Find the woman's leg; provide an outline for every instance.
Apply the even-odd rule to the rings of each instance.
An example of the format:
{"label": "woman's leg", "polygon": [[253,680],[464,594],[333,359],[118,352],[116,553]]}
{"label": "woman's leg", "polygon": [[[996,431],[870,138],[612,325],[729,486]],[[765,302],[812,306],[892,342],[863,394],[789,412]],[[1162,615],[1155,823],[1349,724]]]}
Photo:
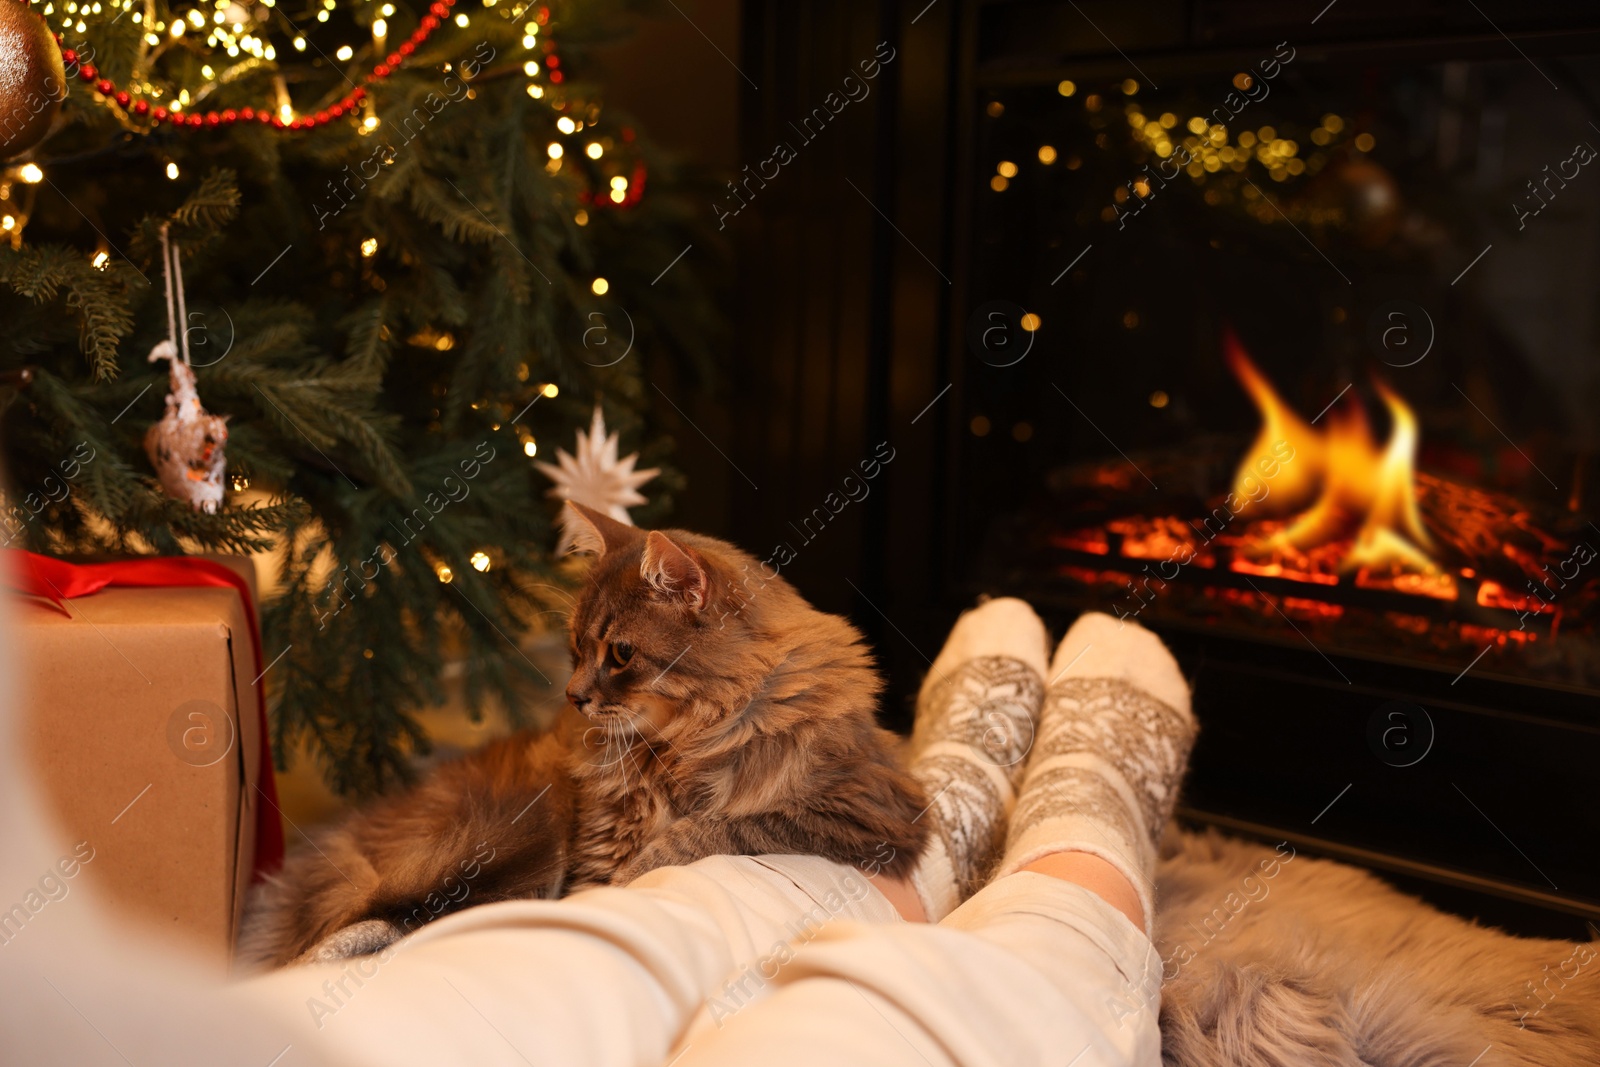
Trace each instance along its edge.
{"label": "woman's leg", "polygon": [[1048,640],[1046,628],[1026,602],[1011,598],[990,600],[965,613],[955,624],[919,691],[911,748],[911,770],[929,797],[930,841],[907,886],[880,885],[908,920],[938,922],[987,881],[1005,843],[1006,826],[1034,739],[1043,698]]}
{"label": "woman's leg", "polygon": [[467,910],[436,921],[375,955],[286,968],[239,984],[230,994],[275,1015],[299,1033],[297,1046],[340,1064],[429,1065],[557,1064],[574,1067],[640,1067],[662,1063],[694,1012],[730,1013],[761,988],[762,975],[836,920],[873,924],[900,922],[892,907],[859,870],[811,857],[720,857],[651,872],[626,888],[597,888],[560,901],[505,902]]}
{"label": "woman's leg", "polygon": [[[588,891],[559,902],[521,902],[484,906],[437,921],[379,955],[291,968],[249,983],[251,996],[267,998],[354,1063],[549,1063],[599,1066],[661,1063],[693,1015],[715,1026],[760,997],[800,949],[842,922],[899,924],[896,908],[872,883],[882,856],[863,856],[860,870],[811,857],[714,857],[687,867],[653,871],[626,888]],[[936,844],[917,868],[914,883],[882,882],[907,913],[944,915],[980,883],[1000,854],[1005,822],[1035,729],[1047,649],[1043,625],[1024,603],[992,600],[965,617],[953,633],[919,706],[913,770],[928,791]],[[1018,656],[996,653],[1020,645]]]}
{"label": "woman's leg", "polygon": [[778,1065],[834,1062],[913,1067],[1038,1064],[1056,1067],[1155,1067],[1160,1062],[1159,1005],[1161,962],[1146,933],[1153,911],[1155,840],[1170,815],[1194,733],[1186,686],[1170,655],[1153,635],[1104,616],[1085,616],[1062,642],[998,877],[935,927],[838,925],[804,948],[748,1010],[714,1024],[700,1017],[677,1049],[679,1067],[765,1062]]}

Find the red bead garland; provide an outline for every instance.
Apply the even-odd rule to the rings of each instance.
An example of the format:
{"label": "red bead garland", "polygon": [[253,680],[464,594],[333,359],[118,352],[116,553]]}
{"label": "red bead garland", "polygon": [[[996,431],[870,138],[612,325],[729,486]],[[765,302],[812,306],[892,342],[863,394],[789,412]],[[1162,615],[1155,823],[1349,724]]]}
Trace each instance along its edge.
{"label": "red bead garland", "polygon": [[[177,114],[117,88],[113,82],[100,76],[96,67],[87,63],[77,67],[78,78],[92,85],[100,95],[124,110],[142,118],[148,116],[151,127],[167,123],[176,127],[213,128],[242,121],[253,121],[282,130],[303,130],[325,125],[352,112],[368,93],[366,85],[389,77],[441,24],[457,0],[436,0],[428,8],[430,13],[421,20],[416,31],[363,78],[364,83],[333,105],[312,115],[285,122],[270,110],[249,108],[182,114]],[[70,68],[77,62],[77,52],[65,47],[62,52],[63,63]]]}
{"label": "red bead garland", "polygon": [[[148,118],[150,128],[164,124],[180,128],[216,128],[241,122],[252,122],[278,130],[307,130],[321,127],[355,112],[368,93],[367,85],[391,76],[444,21],[457,0],[434,0],[413,34],[380,62],[363,78],[363,84],[326,109],[285,122],[275,111],[265,108],[227,108],[221,111],[174,113],[117,87],[90,63],[75,67],[79,78],[88,83],[108,102],[139,118]],[[608,192],[581,191],[578,201],[591,208],[630,208],[643,198],[648,172],[642,160],[636,160],[626,193],[620,202],[612,200]],[[561,61],[549,39],[543,40],[545,76],[557,86],[566,80]],[[70,71],[77,63],[78,55],[74,49],[62,47],[62,61]],[[535,17],[541,25],[548,24],[549,8],[541,6]],[[633,143],[636,134],[630,126],[621,130],[623,143]],[[55,34],[58,44],[63,35]]]}

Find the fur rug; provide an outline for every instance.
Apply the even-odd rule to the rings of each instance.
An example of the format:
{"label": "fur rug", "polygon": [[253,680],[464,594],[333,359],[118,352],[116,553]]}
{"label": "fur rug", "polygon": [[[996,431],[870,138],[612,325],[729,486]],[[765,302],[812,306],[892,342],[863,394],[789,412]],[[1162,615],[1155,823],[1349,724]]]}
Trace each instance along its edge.
{"label": "fur rug", "polygon": [[1437,911],[1357,868],[1221,836],[1168,832],[1158,876],[1156,947],[1164,962],[1161,1020],[1164,1062],[1171,1067],[1590,1067],[1600,1064],[1600,945],[1517,938]]}

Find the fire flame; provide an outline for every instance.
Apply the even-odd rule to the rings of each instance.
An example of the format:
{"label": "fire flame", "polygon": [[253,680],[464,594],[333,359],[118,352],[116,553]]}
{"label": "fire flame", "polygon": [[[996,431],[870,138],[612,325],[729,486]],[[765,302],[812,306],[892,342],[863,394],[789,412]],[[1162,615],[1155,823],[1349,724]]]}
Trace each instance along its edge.
{"label": "fire flame", "polygon": [[[1237,337],[1229,329],[1222,340],[1225,361],[1254,402],[1264,421],[1260,431],[1241,462],[1235,477],[1234,494],[1248,508],[1251,518],[1285,517],[1301,511],[1315,500],[1323,470],[1323,446],[1317,431],[1300,418],[1279,395],[1249,359]],[[1280,451],[1286,443],[1292,450],[1292,461],[1285,465],[1278,463]],[[1264,480],[1271,481],[1266,496],[1257,498]]]}
{"label": "fire flame", "polygon": [[[1224,339],[1224,357],[1262,415],[1263,427],[1242,461],[1235,478],[1235,492],[1244,500],[1251,486],[1259,498],[1250,504],[1250,518],[1289,517],[1289,524],[1253,546],[1258,553],[1303,552],[1336,542],[1349,541],[1339,569],[1438,575],[1440,569],[1429,555],[1433,545],[1420,516],[1414,477],[1419,428],[1414,414],[1398,395],[1381,383],[1374,385],[1390,416],[1391,428],[1388,442],[1379,450],[1360,407],[1339,407],[1329,413],[1326,433],[1307,424],[1286,404],[1252,362],[1231,332]],[[1279,465],[1275,478],[1266,475],[1284,441],[1293,448],[1292,459]]]}

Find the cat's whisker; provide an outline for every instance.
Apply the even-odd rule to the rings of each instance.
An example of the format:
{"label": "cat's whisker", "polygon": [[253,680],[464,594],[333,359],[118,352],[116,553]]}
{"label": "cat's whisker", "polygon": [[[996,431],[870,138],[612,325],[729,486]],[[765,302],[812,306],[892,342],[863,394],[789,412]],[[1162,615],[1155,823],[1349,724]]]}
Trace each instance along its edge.
{"label": "cat's whisker", "polygon": [[[641,733],[639,738],[661,766],[664,771],[680,789],[684,788],[682,783],[672,771],[669,765],[654,748],[646,737]],[[672,744],[665,739],[657,728],[658,735],[670,749]]]}
{"label": "cat's whisker", "polygon": [[548,583],[533,583],[527,588],[534,589],[547,589],[553,592],[572,608],[577,608],[576,600],[566,591],[555,585]]}

